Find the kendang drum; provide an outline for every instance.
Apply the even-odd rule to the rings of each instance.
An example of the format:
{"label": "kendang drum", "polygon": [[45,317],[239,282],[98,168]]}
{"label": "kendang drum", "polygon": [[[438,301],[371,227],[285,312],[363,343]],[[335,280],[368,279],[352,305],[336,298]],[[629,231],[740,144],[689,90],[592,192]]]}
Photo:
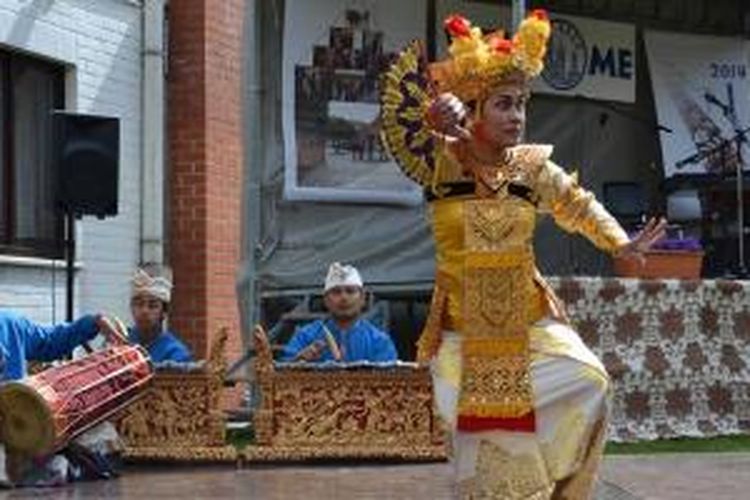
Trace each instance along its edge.
{"label": "kendang drum", "polygon": [[153,368],[148,355],[142,347],[122,344],[109,347],[73,361],[48,369],[43,372],[19,381],[5,383],[0,388],[0,414],[2,418],[0,437],[7,447],[18,452],[34,455],[51,452],[62,448],[72,439],[135,401],[146,389],[153,376]]}

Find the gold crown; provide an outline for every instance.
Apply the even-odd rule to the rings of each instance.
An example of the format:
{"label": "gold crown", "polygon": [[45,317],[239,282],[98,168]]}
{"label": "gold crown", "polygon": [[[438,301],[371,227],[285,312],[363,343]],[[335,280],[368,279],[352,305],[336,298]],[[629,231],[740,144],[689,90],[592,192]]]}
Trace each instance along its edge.
{"label": "gold crown", "polygon": [[430,78],[439,92],[451,92],[465,102],[484,98],[493,87],[507,81],[527,82],[541,73],[551,28],[547,13],[543,10],[538,9],[531,12],[521,24],[512,39],[506,39],[502,30],[497,30],[485,35],[467,19],[459,15],[452,15],[445,19],[444,26],[451,38],[449,49],[449,58],[429,65]]}

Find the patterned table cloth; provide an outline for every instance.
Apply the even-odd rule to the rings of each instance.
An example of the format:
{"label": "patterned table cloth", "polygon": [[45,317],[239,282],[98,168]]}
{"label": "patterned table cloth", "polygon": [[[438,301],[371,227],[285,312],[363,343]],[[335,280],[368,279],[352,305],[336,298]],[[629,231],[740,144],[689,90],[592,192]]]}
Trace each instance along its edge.
{"label": "patterned table cloth", "polygon": [[583,339],[605,363],[614,383],[614,393],[610,441],[627,441],[682,437],[701,437],[745,433],[750,429],[750,281],[703,280],[699,281],[626,279],[576,277],[572,278],[552,278],[548,281],[566,304],[571,320]]}

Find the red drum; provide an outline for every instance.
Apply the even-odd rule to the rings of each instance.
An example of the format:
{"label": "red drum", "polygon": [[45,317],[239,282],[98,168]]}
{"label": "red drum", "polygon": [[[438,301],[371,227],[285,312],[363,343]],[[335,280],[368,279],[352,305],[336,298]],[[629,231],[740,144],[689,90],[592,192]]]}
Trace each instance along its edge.
{"label": "red drum", "polygon": [[117,345],[58,366],[19,381],[4,383],[0,388],[1,439],[9,449],[34,455],[51,452],[63,447],[73,438],[132,403],[143,393],[153,376],[153,368],[147,353],[139,346]]}

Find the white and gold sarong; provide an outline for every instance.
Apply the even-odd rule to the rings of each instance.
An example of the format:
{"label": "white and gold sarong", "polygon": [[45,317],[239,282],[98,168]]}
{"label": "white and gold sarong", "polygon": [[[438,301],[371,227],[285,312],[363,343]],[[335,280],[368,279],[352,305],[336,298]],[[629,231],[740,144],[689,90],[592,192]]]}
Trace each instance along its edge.
{"label": "white and gold sarong", "polygon": [[[564,230],[581,233],[601,249],[614,253],[629,242],[628,236],[593,196],[548,158],[552,148],[535,145],[513,147],[506,162],[498,169],[499,188],[493,195],[483,196],[459,190],[432,201],[431,210],[437,269],[430,312],[418,346],[418,360],[433,363],[437,407],[452,429],[458,493],[461,498],[513,500],[562,499],[582,500],[589,499],[604,440],[609,379],[603,366],[568,324],[563,306],[537,270],[532,241],[539,214],[550,214]],[[463,166],[472,159],[456,148],[454,158]]]}
{"label": "white and gold sarong", "polygon": [[455,431],[455,427],[461,375],[461,337],[454,332],[444,331],[442,344],[433,365],[436,404],[441,415],[454,432],[454,460],[459,498],[484,499],[530,500],[560,498],[580,500],[589,498],[604,439],[609,379],[603,366],[572,329],[561,323],[543,319],[531,328],[531,361],[530,370],[537,427],[534,433],[499,430],[476,432]]}

